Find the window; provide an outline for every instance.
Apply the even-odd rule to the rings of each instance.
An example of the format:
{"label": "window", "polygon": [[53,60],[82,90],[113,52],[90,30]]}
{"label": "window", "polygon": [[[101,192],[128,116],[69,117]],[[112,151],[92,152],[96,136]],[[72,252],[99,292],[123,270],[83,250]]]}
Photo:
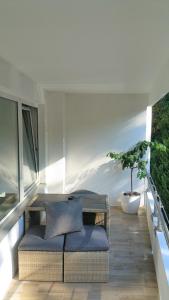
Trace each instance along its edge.
{"label": "window", "polygon": [[[24,105],[22,105],[22,115],[18,115],[18,105],[21,105],[14,101],[0,97],[0,221],[18,204],[20,200],[23,200],[23,189],[26,196],[28,193],[37,182],[38,178],[39,163],[38,156],[38,112],[37,108]],[[18,125],[18,117],[22,126],[23,137],[20,137]],[[20,161],[20,156],[23,152],[23,160]],[[22,169],[22,174],[18,174],[20,169]],[[19,146],[22,151],[19,152]],[[19,191],[21,191],[21,195],[19,195]],[[20,141],[23,140],[23,143]]]}
{"label": "window", "polygon": [[0,97],[0,220],[5,217],[8,213],[19,201],[19,179],[18,146],[18,132],[17,107],[17,103]]}
{"label": "window", "polygon": [[27,192],[32,185],[37,182],[38,176],[38,124],[38,118],[37,109],[29,106],[24,105],[22,108],[22,112],[23,132],[23,173],[24,191]]}

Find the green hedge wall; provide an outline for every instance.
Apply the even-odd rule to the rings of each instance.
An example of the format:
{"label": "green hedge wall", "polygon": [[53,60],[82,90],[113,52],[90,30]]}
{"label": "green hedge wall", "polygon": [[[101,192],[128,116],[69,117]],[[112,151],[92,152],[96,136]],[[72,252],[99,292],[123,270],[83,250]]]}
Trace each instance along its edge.
{"label": "green hedge wall", "polygon": [[160,155],[154,150],[151,153],[151,174],[157,189],[168,215],[169,217],[169,93],[159,101],[153,106],[152,117],[152,141],[157,141],[164,144],[167,148],[167,152]]}

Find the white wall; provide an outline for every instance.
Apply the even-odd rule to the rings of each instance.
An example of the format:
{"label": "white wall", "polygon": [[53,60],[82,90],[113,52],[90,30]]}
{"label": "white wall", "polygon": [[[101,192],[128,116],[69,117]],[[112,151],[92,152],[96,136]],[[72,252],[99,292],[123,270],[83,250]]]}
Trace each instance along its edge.
{"label": "white wall", "polygon": [[37,84],[31,79],[23,73],[18,70],[12,65],[11,64],[0,57],[0,92],[6,94],[11,95],[12,99],[13,97],[18,98],[24,100],[31,103],[40,103],[42,102],[42,98],[39,91]]}
{"label": "white wall", "polygon": [[54,93],[46,93],[45,97],[46,101],[46,105],[45,109],[46,113],[46,166],[46,181],[48,189],[48,192],[55,193],[55,192],[62,193],[64,192],[65,176],[65,165],[64,142],[64,99],[65,97],[63,93]]}
{"label": "white wall", "polygon": [[60,192],[62,191],[69,192],[75,189],[83,188],[90,189],[97,192],[109,194],[111,202],[111,204],[116,204],[122,191],[129,189],[128,172],[122,172],[120,167],[110,161],[106,156],[107,152],[111,151],[119,151],[126,150],[135,143],[140,140],[145,139],[146,135],[146,110],[148,102],[148,96],[143,94],[142,95],[128,94],[80,94],[52,92],[46,94],[46,100],[47,122],[46,126],[47,130],[47,183],[49,192]]}

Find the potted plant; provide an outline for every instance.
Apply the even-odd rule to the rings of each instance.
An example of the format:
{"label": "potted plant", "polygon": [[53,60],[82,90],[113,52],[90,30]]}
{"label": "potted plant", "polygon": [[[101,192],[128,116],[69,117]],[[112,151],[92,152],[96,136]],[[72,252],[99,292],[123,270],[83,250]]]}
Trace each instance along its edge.
{"label": "potted plant", "polygon": [[121,201],[121,205],[124,212],[132,214],[136,214],[140,205],[140,201],[141,195],[137,191],[133,190],[133,173],[134,169],[137,169],[137,178],[142,179],[146,177],[147,171],[146,169],[147,161],[145,157],[146,151],[147,153],[148,148],[154,148],[159,151],[166,151],[166,147],[163,145],[159,143],[155,142],[149,142],[144,140],[139,142],[126,152],[117,153],[115,152],[110,152],[106,155],[109,157],[113,160],[118,161],[121,163],[122,167],[123,170],[127,168],[131,169],[130,170],[130,191],[123,193],[123,196]]}

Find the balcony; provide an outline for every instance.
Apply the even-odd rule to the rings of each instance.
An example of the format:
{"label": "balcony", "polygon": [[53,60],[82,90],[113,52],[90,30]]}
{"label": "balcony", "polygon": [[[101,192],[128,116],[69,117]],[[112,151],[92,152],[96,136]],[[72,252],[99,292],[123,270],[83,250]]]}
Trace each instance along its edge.
{"label": "balcony", "polygon": [[[168,16],[169,1],[142,0],[108,1],[88,0],[84,1],[74,0],[69,1],[21,0],[0,2],[0,189],[0,300],[70,300],[100,300],[104,299],[133,300],[168,300],[169,290],[169,221],[164,214],[164,208],[158,198],[155,205],[155,196],[150,191],[146,194],[145,182],[134,179],[134,189],[140,193],[146,205],[139,210],[139,216],[123,214],[120,207],[121,194],[129,190],[129,172],[105,157],[109,151],[124,152],[139,141],[151,139],[152,115],[152,106],[169,91],[169,40],[168,36],[169,20]],[[53,194],[60,193],[69,193],[79,189],[88,189],[100,194],[108,194],[111,209],[110,220],[110,275],[109,282],[105,284],[80,284],[19,281],[17,275],[18,265],[17,256],[18,246],[25,232],[25,210],[33,196],[38,192]]]}

